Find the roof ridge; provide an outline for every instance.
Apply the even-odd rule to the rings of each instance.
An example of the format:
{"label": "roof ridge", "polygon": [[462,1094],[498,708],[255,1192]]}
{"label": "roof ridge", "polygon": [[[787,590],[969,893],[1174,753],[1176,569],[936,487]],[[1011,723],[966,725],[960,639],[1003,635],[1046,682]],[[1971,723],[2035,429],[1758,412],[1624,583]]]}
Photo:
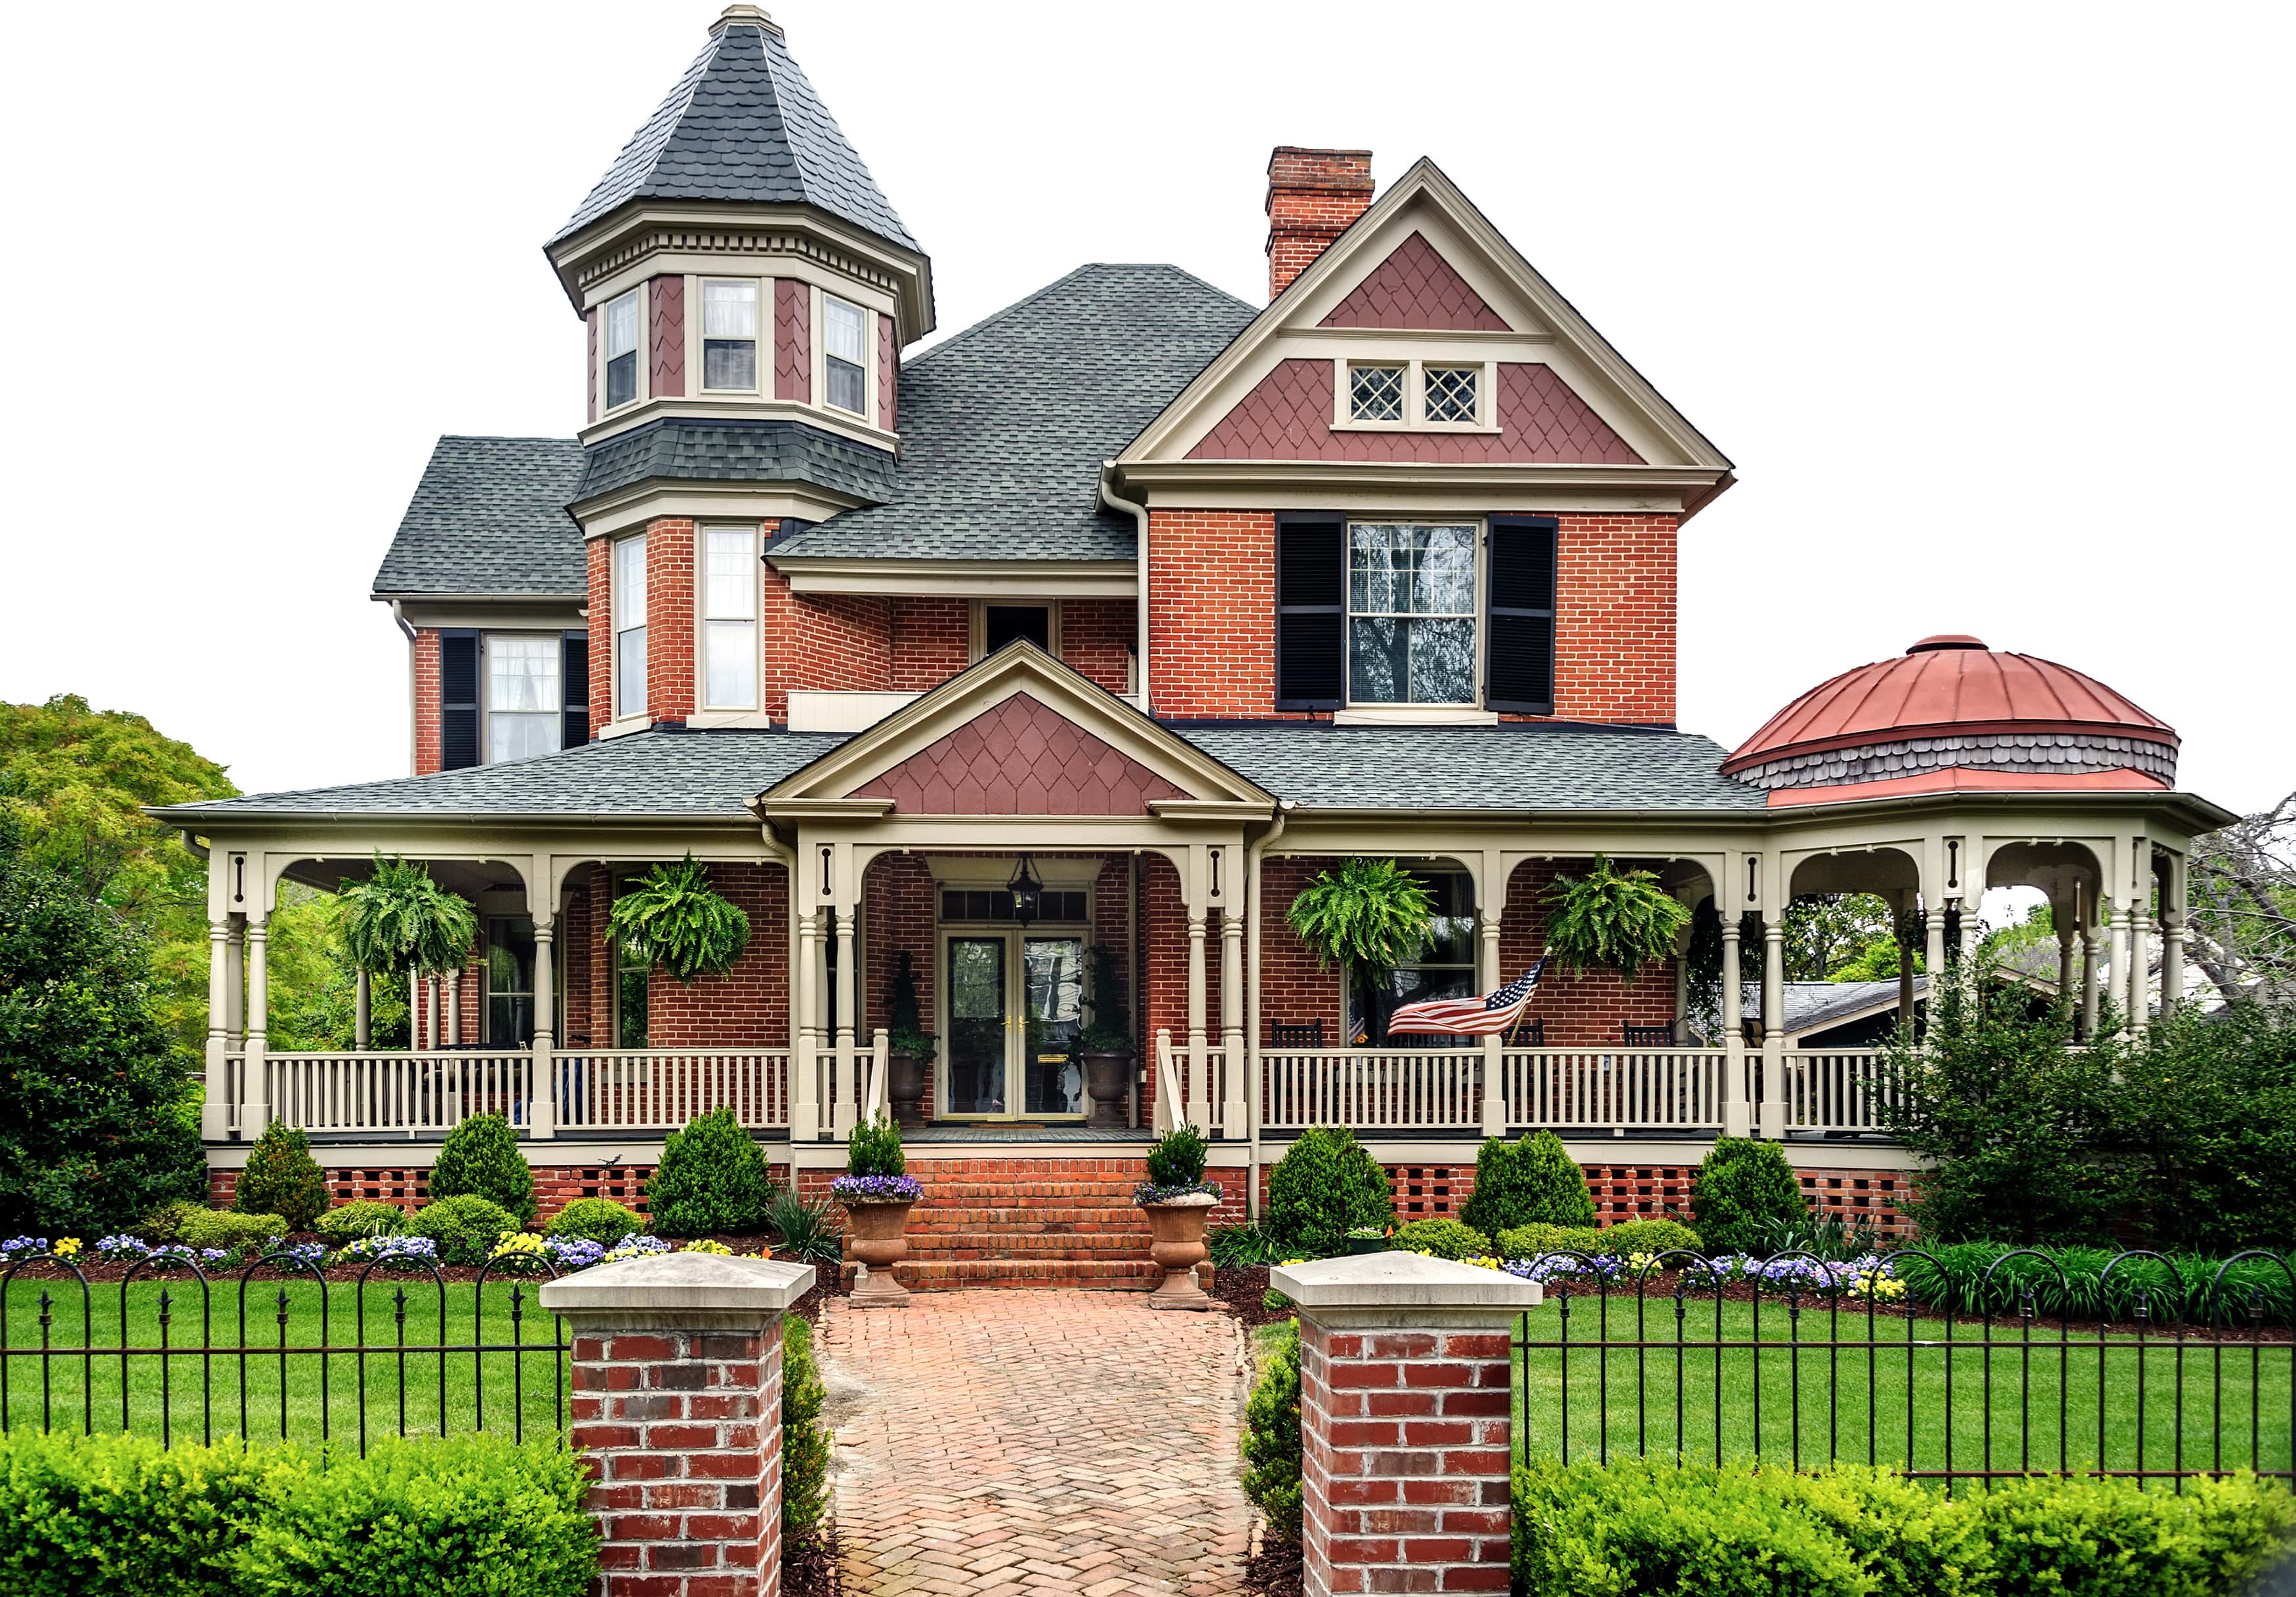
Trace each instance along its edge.
{"label": "roof ridge", "polygon": [[[773,114],[780,126],[783,144],[796,171],[801,189],[810,192],[811,178],[798,139],[791,135],[783,99],[785,90],[778,73],[778,61],[772,43],[782,36],[762,25],[747,21],[730,24],[719,32],[720,38],[740,26],[753,27],[758,35],[759,48],[773,100]],[[791,67],[795,66],[794,57],[790,56]],[[785,40],[783,53],[787,55]]]}
{"label": "roof ridge", "polygon": [[1083,263],[1060,277],[958,332],[904,364],[905,369],[921,365],[1009,317],[1090,269],[1092,266],[1107,263]]}

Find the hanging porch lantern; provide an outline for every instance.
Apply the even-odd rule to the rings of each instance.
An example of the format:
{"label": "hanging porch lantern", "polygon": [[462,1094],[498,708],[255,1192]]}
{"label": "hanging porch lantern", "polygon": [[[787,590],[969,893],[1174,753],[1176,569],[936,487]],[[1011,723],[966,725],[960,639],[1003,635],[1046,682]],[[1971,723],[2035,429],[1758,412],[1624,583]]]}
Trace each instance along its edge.
{"label": "hanging porch lantern", "polygon": [[1021,857],[1017,870],[1008,884],[1007,890],[1011,897],[1013,921],[1024,929],[1038,917],[1042,905],[1042,884],[1033,871],[1029,856],[1025,854]]}

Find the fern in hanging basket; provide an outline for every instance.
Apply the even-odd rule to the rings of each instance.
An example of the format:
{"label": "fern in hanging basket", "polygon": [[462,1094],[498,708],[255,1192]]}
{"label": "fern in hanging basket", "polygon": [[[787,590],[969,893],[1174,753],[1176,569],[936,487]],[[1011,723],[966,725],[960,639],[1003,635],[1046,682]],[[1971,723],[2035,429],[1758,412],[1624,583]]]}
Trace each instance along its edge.
{"label": "fern in hanging basket", "polygon": [[1574,971],[1596,969],[1615,970],[1629,983],[1644,965],[1660,962],[1673,954],[1680,933],[1693,913],[1664,889],[1655,873],[1642,869],[1618,870],[1606,856],[1596,855],[1584,875],[1558,877],[1544,896],[1550,911],[1547,928],[1547,954],[1559,969]]}
{"label": "fern in hanging basket", "polygon": [[355,966],[373,976],[434,975],[462,967],[469,959],[476,938],[477,919],[469,902],[442,888],[430,876],[426,864],[375,855],[369,878],[344,884],[339,894],[345,908],[340,928],[345,948]]}
{"label": "fern in hanging basket", "polygon": [[1285,914],[1288,923],[1315,954],[1323,969],[1336,963],[1364,972],[1387,972],[1415,957],[1427,940],[1433,911],[1432,900],[1424,885],[1393,859],[1347,858],[1335,872],[1319,872],[1293,899]]}
{"label": "fern in hanging basket", "polygon": [[619,948],[667,971],[683,984],[691,984],[701,976],[726,974],[745,950],[750,929],[747,913],[710,887],[705,867],[690,855],[676,864],[660,864],[626,888],[610,913],[610,937]]}

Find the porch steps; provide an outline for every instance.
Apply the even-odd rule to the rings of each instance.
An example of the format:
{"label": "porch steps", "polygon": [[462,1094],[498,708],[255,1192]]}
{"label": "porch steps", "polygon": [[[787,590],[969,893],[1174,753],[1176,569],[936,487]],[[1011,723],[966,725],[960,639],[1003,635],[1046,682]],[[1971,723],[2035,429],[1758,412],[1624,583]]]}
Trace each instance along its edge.
{"label": "porch steps", "polygon": [[1158,1284],[1162,1275],[1148,1257],[1151,1231],[1130,1198],[1140,1175],[1132,1170],[1015,1171],[1009,1176],[982,1170],[979,1164],[937,1177],[930,1162],[919,1160],[911,1167],[926,1183],[927,1197],[910,1212],[907,1257],[897,1273],[905,1285],[919,1290],[988,1288],[1056,1288],[1145,1291]]}

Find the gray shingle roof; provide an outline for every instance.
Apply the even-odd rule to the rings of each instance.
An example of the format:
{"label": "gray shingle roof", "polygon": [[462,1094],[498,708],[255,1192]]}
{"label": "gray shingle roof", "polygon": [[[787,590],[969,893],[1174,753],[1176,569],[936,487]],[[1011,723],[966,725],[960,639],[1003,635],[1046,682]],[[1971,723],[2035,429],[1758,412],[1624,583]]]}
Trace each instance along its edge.
{"label": "gray shingle roof", "polygon": [[439,438],[373,582],[375,593],[584,595],[587,590],[580,528],[565,510],[584,476],[585,456],[581,444],[572,439],[446,436]]}
{"label": "gray shingle roof", "polygon": [[775,557],[1111,561],[1135,558],[1136,523],[1098,504],[1099,464],[1119,452],[1250,320],[1257,309],[1170,265],[1086,265],[907,363],[900,373],[901,455],[888,503],[832,518],[779,545]]}
{"label": "gray shingle roof", "polygon": [[1717,772],[1726,751],[1710,739],[1692,733],[1597,730],[1530,722],[1488,726],[1338,726],[1326,722],[1177,727],[1192,743],[1274,793],[1311,807],[1564,809],[1762,809],[1767,794]]}
{"label": "gray shingle roof", "polygon": [[775,30],[736,21],[719,30],[551,242],[554,244],[630,201],[647,199],[812,205],[902,247],[919,248]]}
{"label": "gray shingle roof", "polygon": [[795,422],[705,422],[664,418],[594,444],[588,450],[588,467],[573,498],[585,500],[651,477],[693,480],[804,481],[873,504],[882,503],[891,492],[894,458],[887,453]]}

